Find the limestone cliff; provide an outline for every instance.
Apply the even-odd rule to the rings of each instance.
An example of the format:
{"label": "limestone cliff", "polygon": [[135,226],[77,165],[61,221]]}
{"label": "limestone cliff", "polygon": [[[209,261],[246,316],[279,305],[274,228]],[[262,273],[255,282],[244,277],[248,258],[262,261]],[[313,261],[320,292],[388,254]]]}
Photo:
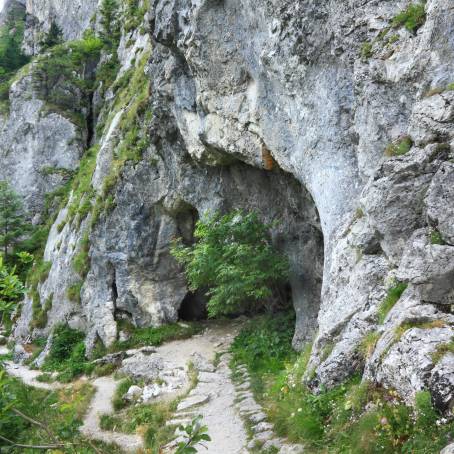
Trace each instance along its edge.
{"label": "limestone cliff", "polygon": [[[62,177],[48,181],[36,163],[72,170],[82,164],[66,204],[51,228],[43,260],[52,264],[32,295],[25,300],[15,333],[18,340],[45,333],[63,319],[87,332],[87,344],[92,346],[99,338],[108,346],[119,336],[117,323],[124,318],[140,327],[174,321],[182,304],[198,302],[198,296],[188,293],[182,273],[168,252],[172,238],[181,235],[191,241],[194,221],[207,210],[257,209],[266,220],[281,220],[273,233],[275,244],[289,255],[291,266],[290,282],[297,319],[294,347],[313,340],[311,387],[333,386],[359,370],[369,379],[393,387],[411,404],[416,391],[429,388],[437,405],[445,411],[454,404],[454,357],[450,352],[437,362],[434,358],[452,338],[454,317],[454,201],[453,197],[454,94],[454,10],[445,0],[428,0],[422,23],[409,28],[394,18],[409,5],[409,1],[213,0],[155,0],[125,3],[118,15],[120,37],[114,51],[103,50],[84,79],[118,58],[118,71],[112,81],[97,81],[90,97],[78,92],[78,112],[86,120],[81,124],[67,118],[66,110],[46,113],[26,73],[12,86],[10,112],[2,121],[2,176],[15,183],[25,169],[34,185],[20,190],[38,212],[45,194],[63,183]],[[66,40],[80,38],[89,26],[101,32],[103,21],[95,1],[28,1],[26,44],[33,54],[36,30],[47,30],[54,19],[62,29]],[[50,298],[53,302],[44,326],[31,328],[37,301],[43,306]],[[400,285],[402,295],[389,311],[383,311],[383,301]],[[88,171],[92,177],[87,185],[79,181]]]}

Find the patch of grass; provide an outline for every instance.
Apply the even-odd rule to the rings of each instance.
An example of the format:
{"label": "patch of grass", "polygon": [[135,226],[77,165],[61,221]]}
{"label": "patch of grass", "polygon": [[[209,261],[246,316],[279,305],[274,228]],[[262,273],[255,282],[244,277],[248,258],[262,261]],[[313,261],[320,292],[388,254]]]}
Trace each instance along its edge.
{"label": "patch of grass", "polygon": [[431,355],[432,359],[435,365],[436,364],[448,353],[453,353],[454,355],[454,338],[452,338],[449,342],[441,345],[437,347],[436,351]]}
{"label": "patch of grass", "polygon": [[393,143],[389,144],[385,150],[385,155],[390,157],[397,156],[402,156],[409,152],[413,145],[413,140],[408,136],[403,136]]}
{"label": "patch of grass", "polygon": [[110,375],[114,373],[117,368],[114,364],[106,363],[108,364],[98,365],[93,369],[93,375],[100,377]]}
{"label": "patch of grass", "polygon": [[424,25],[426,18],[425,5],[426,5],[425,1],[423,2],[415,3],[411,3],[409,6],[394,17],[391,23],[392,27],[396,28],[404,26],[408,30],[414,34],[420,27]]}
{"label": "patch of grass", "polygon": [[372,355],[375,349],[377,343],[381,336],[379,332],[374,331],[366,334],[359,345],[358,349],[361,355],[365,360],[369,359]]}
{"label": "patch of grass", "polygon": [[154,328],[135,328],[131,325],[124,326],[123,324],[122,329],[129,332],[130,337],[127,341],[121,342],[117,341],[111,348],[110,351],[116,351],[143,346],[158,346],[165,342],[174,340],[185,339],[201,332],[203,328],[202,323],[192,322],[185,322],[184,326],[178,323],[164,325]]}
{"label": "patch of grass", "polygon": [[117,387],[114,395],[112,401],[113,406],[116,411],[119,411],[127,406],[127,401],[124,400],[123,397],[127,392],[132,385],[134,385],[134,381],[130,378],[125,378],[127,379],[122,380]]}
{"label": "patch of grass", "polygon": [[446,326],[446,322],[442,320],[435,320],[428,322],[408,322],[401,325],[395,329],[395,342],[398,342],[407,331],[413,328],[426,329],[442,328]]}
{"label": "patch of grass", "polygon": [[371,42],[367,41],[362,44],[360,51],[361,57],[365,60],[366,60],[372,57],[373,53],[372,48],[373,50],[373,45]]}
{"label": "patch of grass", "polygon": [[35,379],[39,382],[46,383],[52,383],[55,381],[51,374],[45,373],[40,375]]}
{"label": "patch of grass", "polygon": [[71,301],[80,305],[81,301],[81,291],[83,284],[82,280],[68,287],[66,294],[68,299]]}
{"label": "patch of grass", "polygon": [[258,317],[249,322],[241,331],[232,344],[231,349],[235,364],[246,364],[251,371],[260,371],[264,373],[276,372],[277,373],[283,370],[286,362],[291,362],[296,358],[296,354],[292,348],[292,342],[294,331],[294,313],[289,312],[275,314]]}
{"label": "patch of grass", "polygon": [[401,282],[397,284],[388,290],[388,293],[385,299],[381,305],[378,310],[378,320],[380,324],[383,324],[387,315],[399,300],[401,296],[407,288],[409,284]]}

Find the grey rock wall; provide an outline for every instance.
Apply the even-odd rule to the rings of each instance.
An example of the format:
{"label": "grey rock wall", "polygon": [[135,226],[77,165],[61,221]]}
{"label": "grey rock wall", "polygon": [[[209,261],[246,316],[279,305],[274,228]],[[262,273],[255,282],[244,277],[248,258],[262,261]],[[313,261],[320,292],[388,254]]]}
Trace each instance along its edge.
{"label": "grey rock wall", "polygon": [[[174,321],[187,291],[181,271],[170,256],[168,247],[175,236],[190,238],[195,218],[210,210],[238,208],[257,209],[266,220],[282,220],[273,234],[277,246],[288,253],[292,264],[291,284],[297,320],[294,344],[296,348],[315,338],[310,365],[310,387],[337,385],[355,371],[363,371],[366,379],[394,388],[411,404],[417,391],[429,388],[437,405],[445,411],[453,406],[453,355],[446,354],[437,362],[435,353],[452,338],[454,277],[453,208],[452,200],[454,120],[452,108],[454,91],[443,89],[454,79],[454,11],[444,0],[428,0],[426,23],[414,34],[402,27],[384,31],[408,1],[339,1],[315,2],[308,0],[153,0],[143,29],[122,37],[120,49],[121,75],[139,60],[141,50],[153,44],[146,75],[152,83],[147,108],[153,113],[152,120],[143,127],[151,141],[141,162],[126,164],[114,189],[114,208],[101,216],[90,236],[91,267],[83,287],[80,308],[65,301],[52,313],[46,331],[63,319],[86,330],[90,346],[98,339],[109,345],[118,337],[118,320],[126,319],[140,327]],[[73,282],[74,276],[69,259],[79,246],[84,227],[70,225],[51,235],[46,252],[54,263],[48,281],[40,287],[41,296]],[[114,161],[120,125],[128,105],[112,116],[102,136],[92,185],[99,194]],[[405,292],[380,325],[378,314],[388,291],[398,280],[409,284]],[[402,156],[386,156],[386,147],[408,135],[413,140],[409,152]],[[27,301],[16,335],[24,339],[29,333],[25,319],[32,303]],[[366,336],[374,332],[377,342],[368,358],[360,350]],[[85,27],[80,20],[74,32],[69,25],[64,30],[68,39]],[[106,119],[113,93],[108,93],[103,115]],[[44,22],[50,4],[39,10]],[[369,55],[361,51],[365,42],[371,43]],[[82,8],[96,8],[87,2]]]}

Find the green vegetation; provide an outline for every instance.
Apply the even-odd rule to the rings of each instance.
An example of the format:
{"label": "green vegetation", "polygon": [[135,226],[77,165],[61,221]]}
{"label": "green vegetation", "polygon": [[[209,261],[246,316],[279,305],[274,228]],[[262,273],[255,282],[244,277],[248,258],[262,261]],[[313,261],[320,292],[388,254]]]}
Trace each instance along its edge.
{"label": "green vegetation", "polygon": [[21,238],[28,229],[28,224],[26,223],[21,198],[9,187],[8,183],[4,181],[0,181],[0,248],[2,249],[4,260],[8,262],[9,254],[13,247],[19,243]]}
{"label": "green vegetation", "polygon": [[385,155],[391,157],[396,156],[400,156],[404,155],[409,152],[413,145],[413,140],[408,136],[403,136],[396,141],[388,145],[385,151]]}
{"label": "green vegetation", "polygon": [[149,0],[126,0],[126,20],[124,26],[125,32],[129,32],[138,28],[142,22],[145,14],[149,10],[150,4]]}
{"label": "green vegetation", "polygon": [[48,372],[58,372],[57,380],[64,382],[68,382],[81,375],[91,373],[94,367],[85,357],[84,333],[72,329],[65,325],[60,325],[54,328],[52,346],[43,366],[42,370]]}
{"label": "green vegetation", "polygon": [[166,421],[170,420],[176,409],[178,400],[170,402],[164,402],[148,405],[138,405],[127,408],[123,412],[116,415],[103,415],[101,418],[101,428],[105,430],[114,430],[125,433],[138,433],[143,434],[146,447],[153,450],[151,452],[159,452],[159,448],[171,441],[174,435],[175,427],[165,425]]}
{"label": "green vegetation", "polygon": [[54,20],[52,20],[50,28],[48,32],[44,36],[40,43],[41,48],[41,52],[60,44],[63,42],[63,34],[62,30]]}
{"label": "green vegetation", "polygon": [[198,452],[197,448],[198,445],[205,446],[205,443],[211,441],[211,438],[208,434],[208,427],[202,425],[202,416],[198,416],[193,419],[191,423],[185,426],[181,425],[179,428],[180,433],[184,434],[183,437],[185,440],[179,443],[175,452],[175,454],[193,454]]}
{"label": "green vegetation", "polygon": [[19,278],[15,273],[15,268],[8,269],[4,262],[3,258],[0,254],[0,320],[3,324],[8,325],[10,316],[13,311],[25,292],[25,288]]}
{"label": "green vegetation", "polygon": [[378,319],[380,324],[383,324],[387,315],[394,306],[399,300],[401,296],[406,289],[409,284],[400,282],[395,285],[388,290],[388,293],[385,299],[379,308],[378,313]]}
{"label": "green vegetation", "polygon": [[[0,103],[7,106],[10,86],[16,72],[29,61],[29,58],[22,53],[21,46],[24,34],[25,22],[25,11],[22,7],[12,10],[4,26],[0,27]],[[0,112],[6,109],[2,106],[0,106]]]}
{"label": "green vegetation", "polygon": [[184,266],[190,290],[209,289],[206,293],[209,297],[208,312],[210,317],[244,311],[253,311],[265,306],[269,308],[285,306],[286,302],[280,290],[288,274],[288,260],[275,250],[272,244],[270,233],[271,226],[262,223],[256,212],[235,211],[226,215],[217,214],[206,216],[197,222],[194,235],[197,241],[193,246],[185,246],[181,239],[173,244],[171,254]]}
{"label": "green vegetation", "polygon": [[127,325],[120,326],[122,330],[128,332],[130,336],[128,340],[123,342],[116,342],[112,348],[113,351],[128,349],[143,346],[158,346],[165,342],[181,339],[185,339],[199,333],[203,327],[200,323],[190,322],[185,322],[185,324],[169,324],[154,328],[135,328],[131,325],[125,326]]}
{"label": "green vegetation", "polygon": [[430,240],[431,244],[436,245],[444,245],[446,244],[442,237],[441,233],[438,230],[434,229],[433,229],[430,234]]}
{"label": "green vegetation", "polygon": [[[119,454],[120,450],[114,446],[107,446],[84,439],[79,432],[79,428],[82,424],[82,419],[87,409],[95,390],[88,383],[75,383],[73,387],[55,392],[50,392],[26,386],[18,380],[7,377],[0,365],[0,451],[15,454],[30,454],[38,452],[62,452],[69,454]],[[50,450],[37,450],[32,448],[14,447],[10,442],[28,445],[50,445]]]}
{"label": "green vegetation", "polygon": [[425,22],[426,18],[425,6],[426,4],[424,0],[424,2],[410,4],[407,8],[402,11],[393,18],[391,25],[395,28],[404,26],[408,30],[414,34]]}
{"label": "green vegetation", "polygon": [[37,57],[32,69],[33,84],[40,97],[47,102],[47,109],[65,115],[76,124],[83,128],[86,128],[85,111],[89,104],[90,95],[95,87],[94,75],[87,72],[87,68],[97,63],[104,43],[92,34],[87,34],[84,39],[54,46],[47,52]]}
{"label": "green vegetation", "polygon": [[373,43],[369,42],[364,42],[361,47],[361,49],[360,54],[361,52],[361,57],[365,60],[369,59],[373,54],[372,50],[373,46]]}
{"label": "green vegetation", "polygon": [[437,347],[436,351],[432,354],[432,359],[435,364],[436,364],[446,355],[444,354],[450,353],[454,354],[454,338],[452,338],[449,342],[441,345]]}
{"label": "green vegetation", "polygon": [[381,336],[380,332],[371,332],[366,334],[362,340],[359,346],[359,351],[362,357],[366,360],[371,357],[375,349],[377,343]]}
{"label": "green vegetation", "polygon": [[[404,405],[395,391],[382,389],[361,381],[359,376],[355,376],[344,383],[330,390],[322,388],[320,394],[314,394],[304,383],[304,376],[308,376],[307,365],[310,354],[310,347],[295,361],[291,345],[292,326],[288,324],[289,334],[280,336],[277,344],[273,343],[272,349],[279,352],[271,366],[268,361],[263,344],[263,318],[252,322],[240,334],[232,346],[233,366],[245,364],[250,372],[252,388],[257,399],[268,412],[268,416],[279,436],[287,437],[293,442],[305,444],[305,453],[346,453],[350,454],[401,453],[422,453],[437,452],[447,444],[454,427],[453,421],[443,426],[436,423],[441,417],[432,406],[429,392],[419,393],[416,398],[416,408],[412,409]],[[372,334],[365,344],[369,346],[375,340]]]}

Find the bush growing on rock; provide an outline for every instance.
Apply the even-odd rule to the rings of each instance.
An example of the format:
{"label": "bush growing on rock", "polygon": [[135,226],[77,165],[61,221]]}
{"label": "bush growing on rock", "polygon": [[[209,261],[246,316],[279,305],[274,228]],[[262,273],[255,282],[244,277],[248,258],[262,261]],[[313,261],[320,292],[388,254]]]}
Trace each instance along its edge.
{"label": "bush growing on rock", "polygon": [[256,212],[247,213],[238,210],[226,215],[215,214],[207,216],[197,222],[195,232],[196,243],[191,246],[184,246],[181,239],[175,242],[171,250],[173,256],[184,266],[190,290],[205,289],[209,297],[208,312],[210,317],[235,313],[243,310],[250,311],[266,305],[270,307],[283,304],[283,298],[280,293],[280,286],[288,276],[288,261],[283,255],[276,251],[271,242],[270,230],[271,226],[261,222]]}

